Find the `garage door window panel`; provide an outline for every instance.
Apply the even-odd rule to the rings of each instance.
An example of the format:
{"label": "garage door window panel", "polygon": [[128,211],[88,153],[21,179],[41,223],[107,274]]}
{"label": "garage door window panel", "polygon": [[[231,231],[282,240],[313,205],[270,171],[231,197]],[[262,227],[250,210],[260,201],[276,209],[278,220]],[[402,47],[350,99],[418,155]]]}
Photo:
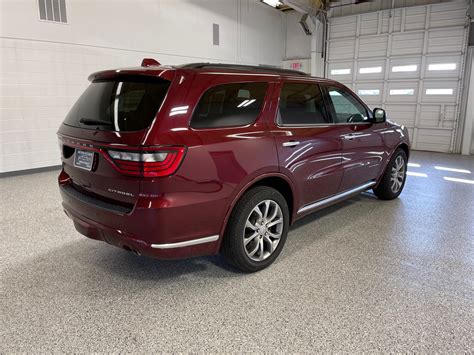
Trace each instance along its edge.
{"label": "garage door window panel", "polygon": [[456,70],[456,63],[433,63],[428,65],[428,70],[431,71],[444,71],[448,70],[449,71]]}
{"label": "garage door window panel", "polygon": [[382,67],[380,66],[377,66],[373,67],[363,67],[359,69],[359,73],[362,74],[369,74],[378,73],[382,73]]}
{"label": "garage door window panel", "polygon": [[415,72],[418,70],[418,66],[415,64],[411,64],[413,65],[407,65],[393,66],[392,68],[392,72]]}
{"label": "garage door window panel", "polygon": [[332,69],[331,71],[331,75],[347,75],[351,74],[351,70],[348,68],[344,68],[346,69]]}
{"label": "garage door window panel", "polygon": [[363,96],[379,96],[380,94],[380,90],[378,89],[359,89],[358,91],[358,95]]}

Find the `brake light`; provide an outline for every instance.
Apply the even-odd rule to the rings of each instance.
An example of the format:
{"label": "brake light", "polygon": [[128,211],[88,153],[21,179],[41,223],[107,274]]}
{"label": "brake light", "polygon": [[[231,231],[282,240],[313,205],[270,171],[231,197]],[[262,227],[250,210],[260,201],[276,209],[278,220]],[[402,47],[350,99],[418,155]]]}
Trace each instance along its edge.
{"label": "brake light", "polygon": [[145,148],[139,151],[108,150],[108,153],[114,163],[120,172],[126,175],[149,177],[162,177],[171,175],[177,170],[183,159],[185,152],[185,147],[167,147],[165,148]]}

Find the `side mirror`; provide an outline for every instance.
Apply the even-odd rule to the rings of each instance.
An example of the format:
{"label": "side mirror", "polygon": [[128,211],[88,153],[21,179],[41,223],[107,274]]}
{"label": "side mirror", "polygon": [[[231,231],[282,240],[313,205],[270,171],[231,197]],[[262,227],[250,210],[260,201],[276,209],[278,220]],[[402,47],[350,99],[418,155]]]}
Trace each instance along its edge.
{"label": "side mirror", "polygon": [[384,109],[380,108],[374,108],[373,112],[374,122],[377,123],[382,123],[386,121],[386,113]]}

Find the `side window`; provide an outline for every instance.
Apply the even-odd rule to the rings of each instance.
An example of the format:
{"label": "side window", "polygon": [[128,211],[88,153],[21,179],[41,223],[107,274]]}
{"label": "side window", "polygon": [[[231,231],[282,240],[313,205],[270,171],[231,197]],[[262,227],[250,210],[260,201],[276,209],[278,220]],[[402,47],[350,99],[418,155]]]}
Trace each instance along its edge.
{"label": "side window", "polygon": [[336,123],[347,123],[366,122],[369,120],[366,108],[350,93],[340,88],[332,87],[327,87],[328,96],[330,105],[332,110],[332,114]]}
{"label": "side window", "polygon": [[214,128],[247,125],[255,121],[261,110],[267,89],[267,83],[233,83],[215,86],[206,91],[200,100],[195,110],[191,120],[190,126],[194,128]]}
{"label": "side window", "polygon": [[322,93],[318,84],[299,83],[285,83],[282,88],[280,96],[278,124],[287,125],[302,125],[321,124],[328,123],[328,117],[326,113]]}

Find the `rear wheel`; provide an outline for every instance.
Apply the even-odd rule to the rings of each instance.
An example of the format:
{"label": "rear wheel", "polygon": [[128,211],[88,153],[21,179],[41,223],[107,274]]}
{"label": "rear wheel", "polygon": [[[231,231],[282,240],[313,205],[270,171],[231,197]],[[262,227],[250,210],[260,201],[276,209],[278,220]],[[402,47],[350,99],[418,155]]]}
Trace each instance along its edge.
{"label": "rear wheel", "polygon": [[401,149],[397,149],[393,155],[390,161],[387,166],[383,176],[378,186],[373,190],[376,196],[384,200],[389,200],[394,199],[398,197],[402,191],[406,180],[407,164],[407,157],[405,152]]}
{"label": "rear wheel", "polygon": [[234,208],[227,226],[222,249],[224,256],[228,262],[237,268],[245,272],[253,272],[261,270],[270,265],[279,255],[285,243],[288,231],[289,221],[289,215],[288,206],[284,197],[275,189],[264,186],[260,186],[247,191]]}

